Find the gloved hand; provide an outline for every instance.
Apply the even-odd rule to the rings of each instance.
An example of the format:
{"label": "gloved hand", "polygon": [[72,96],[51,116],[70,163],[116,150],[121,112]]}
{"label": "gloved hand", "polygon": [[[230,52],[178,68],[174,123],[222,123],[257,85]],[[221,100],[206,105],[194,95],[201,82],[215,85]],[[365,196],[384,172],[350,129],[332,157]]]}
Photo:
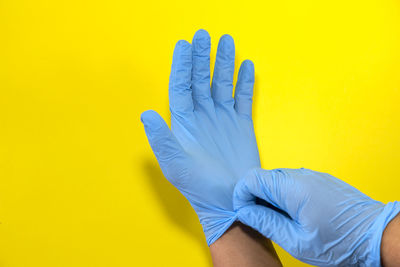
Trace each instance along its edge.
{"label": "gloved hand", "polygon": [[236,219],[232,201],[233,189],[238,179],[249,169],[260,166],[259,156],[251,118],[253,86],[254,82],[254,68],[251,61],[244,61],[239,71],[235,92],[235,98],[232,97],[235,52],[233,39],[228,35],[222,36],[219,42],[216,59],[211,90],[210,87],[210,38],[207,32],[200,29],[194,36],[192,45],[185,41],[179,41],[176,45],[174,52],[170,78],[169,89],[172,133],[160,116],[155,111],[147,111],[142,114],[141,119],[144,125],[147,137],[164,175],[187,198],[197,214],[203,227],[209,246],[224,233]]}
{"label": "gloved hand", "polygon": [[[234,191],[234,206],[240,221],[257,230],[265,236],[271,239],[296,258],[307,263],[319,266],[380,266],[380,246],[382,234],[386,226],[400,211],[400,206],[398,202],[389,203],[385,205],[372,199],[346,183],[328,174],[305,169],[278,169],[272,170],[254,169],[238,182]],[[257,205],[256,202],[260,203],[260,199],[273,206]]]}

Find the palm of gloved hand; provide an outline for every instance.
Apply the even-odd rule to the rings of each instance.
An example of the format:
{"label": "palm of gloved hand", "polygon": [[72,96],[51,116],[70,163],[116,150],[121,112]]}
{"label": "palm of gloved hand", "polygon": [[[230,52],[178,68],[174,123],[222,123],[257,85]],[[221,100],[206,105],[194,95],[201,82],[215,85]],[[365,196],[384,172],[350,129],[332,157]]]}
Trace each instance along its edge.
{"label": "palm of gloved hand", "polygon": [[[305,169],[279,169],[271,170],[255,169],[247,174],[245,178],[238,182],[234,192],[234,202],[240,221],[254,228],[278,244],[295,257],[305,262],[319,266],[380,266],[380,239],[385,226],[400,211],[400,206],[396,203],[390,203],[386,205],[372,199],[346,183],[328,174]],[[256,205],[257,198],[262,199],[285,213],[260,205]]]}
{"label": "palm of gloved hand", "polygon": [[175,47],[171,72],[169,88],[172,133],[159,115],[153,111],[143,112],[142,117],[148,139],[163,172],[166,177],[189,201],[198,215],[206,236],[209,245],[219,238],[235,220],[235,214],[233,210],[232,197],[233,189],[237,180],[249,169],[260,166],[259,157],[251,117],[251,102],[254,80],[254,67],[250,61],[244,61],[239,71],[238,80],[235,92],[235,98],[232,98],[235,48],[233,40],[229,35],[224,35],[219,42],[211,90],[210,87],[210,38],[206,31],[200,30],[195,34],[192,45],[185,41],[179,41]]}

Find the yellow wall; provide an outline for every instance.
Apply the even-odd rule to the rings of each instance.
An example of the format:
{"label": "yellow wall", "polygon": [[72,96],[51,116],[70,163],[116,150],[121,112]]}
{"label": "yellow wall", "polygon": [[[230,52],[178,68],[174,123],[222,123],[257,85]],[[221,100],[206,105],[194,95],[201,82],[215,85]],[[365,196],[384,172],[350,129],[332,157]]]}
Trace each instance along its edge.
{"label": "yellow wall", "polygon": [[[237,63],[247,58],[254,60],[256,71],[255,125],[263,167],[304,167],[328,172],[354,185],[374,198],[384,201],[399,199],[400,125],[400,2],[396,0],[353,0],[319,1],[315,0],[257,1],[127,1],[71,0],[67,1],[33,0],[0,0],[0,267],[114,266],[211,266],[210,256],[196,216],[184,198],[163,178],[146,140],[139,118],[141,111],[152,108],[168,118],[167,86],[173,46],[178,39],[190,39],[198,28],[208,29],[212,38],[214,56],[218,39],[224,33],[230,33],[236,41]],[[278,250],[285,266],[305,266],[283,252]]]}

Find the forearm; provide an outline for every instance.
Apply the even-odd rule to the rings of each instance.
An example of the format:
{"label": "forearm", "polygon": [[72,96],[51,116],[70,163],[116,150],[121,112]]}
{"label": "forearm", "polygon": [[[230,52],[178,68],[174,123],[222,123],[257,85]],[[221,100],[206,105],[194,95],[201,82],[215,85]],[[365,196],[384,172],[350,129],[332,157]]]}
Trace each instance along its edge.
{"label": "forearm", "polygon": [[383,233],[381,245],[381,257],[382,263],[384,267],[400,266],[400,214],[398,214],[387,226]]}
{"label": "forearm", "polygon": [[282,266],[270,240],[267,239],[253,229],[238,222],[229,227],[228,231],[210,246],[210,250],[214,266],[217,267],[259,267],[275,267]]}

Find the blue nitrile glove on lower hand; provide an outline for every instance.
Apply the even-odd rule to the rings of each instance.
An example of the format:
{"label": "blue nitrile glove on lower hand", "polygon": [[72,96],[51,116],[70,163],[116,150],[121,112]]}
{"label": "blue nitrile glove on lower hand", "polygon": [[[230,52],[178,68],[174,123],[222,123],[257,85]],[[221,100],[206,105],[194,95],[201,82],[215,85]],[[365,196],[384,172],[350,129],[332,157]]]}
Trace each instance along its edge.
{"label": "blue nitrile glove on lower hand", "polygon": [[155,111],[147,111],[143,113],[141,118],[150,144],[165,176],[189,201],[199,217],[209,246],[218,239],[231,225],[236,219],[236,215],[233,209],[232,198],[234,187],[238,179],[246,173],[249,169],[260,166],[259,156],[251,118],[253,86],[254,82],[254,68],[251,61],[244,61],[239,71],[234,98],[232,97],[235,53],[234,44],[232,37],[225,35],[221,37],[218,47],[211,90],[210,87],[210,37],[206,31],[200,30],[195,34],[192,44],[185,41],[179,41],[176,45],[174,52],[169,87],[172,133],[160,116]]}
{"label": "blue nitrile glove on lower hand", "polygon": [[[372,199],[346,183],[328,174],[305,169],[277,169],[273,170],[253,169],[237,183],[234,193],[234,206],[241,222],[255,229],[272,240],[296,258],[307,263],[319,266],[365,266],[369,267],[380,266],[380,247],[382,234],[386,226],[400,211],[400,202],[392,202],[385,205]],[[272,206],[256,205],[260,198]]]}

